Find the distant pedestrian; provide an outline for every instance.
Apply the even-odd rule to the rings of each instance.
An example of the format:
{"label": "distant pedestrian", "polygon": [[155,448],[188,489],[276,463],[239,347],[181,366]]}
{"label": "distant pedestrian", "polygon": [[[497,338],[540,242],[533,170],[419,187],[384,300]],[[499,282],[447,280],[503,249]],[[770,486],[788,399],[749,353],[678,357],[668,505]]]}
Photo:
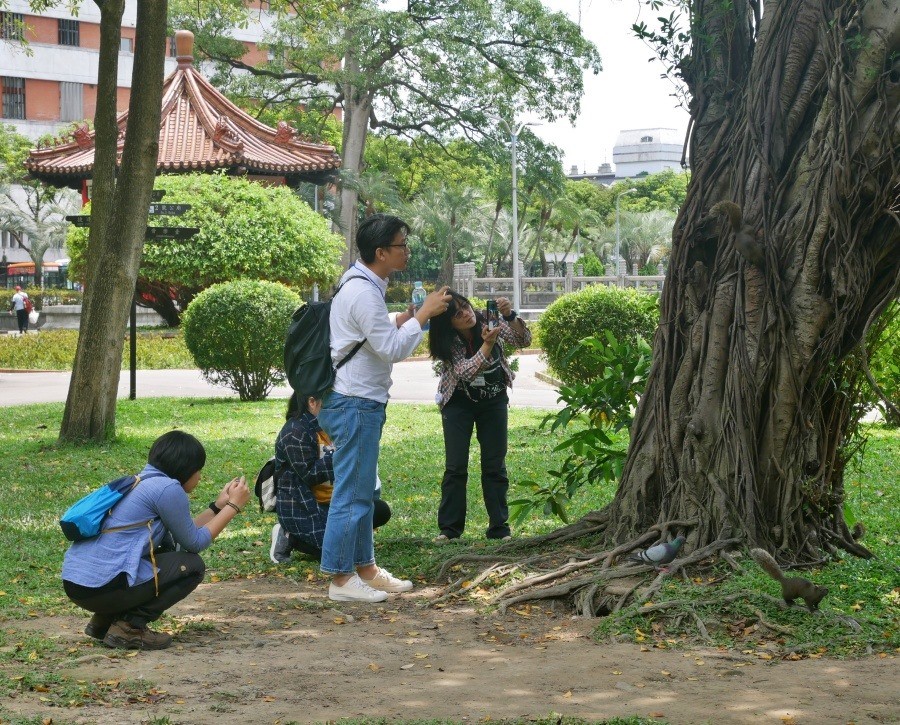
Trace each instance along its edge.
{"label": "distant pedestrian", "polygon": [[30,301],[27,293],[23,291],[21,286],[16,285],[15,289],[16,291],[12,298],[10,313],[15,312],[17,319],[19,333],[24,335],[28,330],[28,320]]}
{"label": "distant pedestrian", "polygon": [[441,411],[445,448],[445,466],[438,517],[439,534],[434,542],[441,543],[461,537],[465,526],[469,452],[472,433],[475,429],[481,452],[481,480],[484,502],[489,518],[486,536],[491,539],[508,539],[511,535],[508,523],[506,454],[508,442],[508,388],[512,385],[514,375],[507,362],[502,341],[520,349],[531,343],[531,333],[504,296],[496,300],[497,310],[502,317],[489,327],[482,313],[475,310],[469,300],[460,294],[451,291],[452,298],[446,312],[432,318],[429,339],[431,357],[442,365],[437,400]]}

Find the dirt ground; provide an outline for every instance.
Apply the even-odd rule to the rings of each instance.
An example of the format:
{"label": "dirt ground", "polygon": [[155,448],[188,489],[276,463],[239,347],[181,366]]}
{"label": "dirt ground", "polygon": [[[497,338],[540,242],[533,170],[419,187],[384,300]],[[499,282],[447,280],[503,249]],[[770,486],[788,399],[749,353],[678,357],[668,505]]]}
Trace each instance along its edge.
{"label": "dirt ground", "polygon": [[[322,582],[298,583],[269,579],[206,584],[171,612],[179,626],[173,647],[159,652],[117,652],[98,645],[75,663],[61,664],[58,674],[80,681],[100,682],[111,688],[132,681],[148,683],[141,696],[119,697],[77,708],[49,707],[38,692],[26,692],[3,703],[8,712],[49,717],[56,723],[136,724],[166,717],[172,724],[317,722],[364,716],[397,719],[451,718],[470,722],[558,714],[593,719],[637,715],[662,718],[672,723],[771,723],[802,724],[900,722],[900,656],[884,655],[852,661],[821,659],[785,661],[759,650],[751,654],[707,648],[689,650],[638,645],[598,643],[590,637],[594,622],[554,611],[549,605],[525,607],[502,615],[480,613],[469,606],[423,607],[439,590],[421,588],[378,605],[339,605],[328,601]],[[60,638],[62,647],[85,646],[84,617],[34,619],[8,626]]]}

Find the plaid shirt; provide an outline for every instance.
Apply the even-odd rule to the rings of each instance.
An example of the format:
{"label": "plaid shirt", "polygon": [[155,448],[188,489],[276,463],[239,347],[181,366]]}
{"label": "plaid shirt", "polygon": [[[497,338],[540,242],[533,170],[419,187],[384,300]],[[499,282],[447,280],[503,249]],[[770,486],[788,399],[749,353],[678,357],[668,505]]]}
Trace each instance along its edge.
{"label": "plaid shirt", "polygon": [[278,468],[276,508],[278,518],[286,533],[292,534],[321,549],[323,542],[329,504],[318,502],[311,487],[334,480],[331,452],[321,454],[319,435],[322,431],[315,417],[306,411],[300,416],[287,421],[280,432],[276,442],[276,461]]}
{"label": "plaid shirt", "polygon": [[[479,348],[472,357],[466,357],[466,343],[458,334],[453,341],[451,349],[451,364],[442,363],[442,371],[435,400],[442,409],[450,399],[461,381],[472,382],[489,362]],[[513,327],[501,318],[499,338],[518,349],[528,346],[532,339],[532,334],[522,320],[523,330],[520,334],[518,326]],[[511,387],[515,376],[509,366],[504,354],[502,344],[499,348],[500,361],[507,387]]]}

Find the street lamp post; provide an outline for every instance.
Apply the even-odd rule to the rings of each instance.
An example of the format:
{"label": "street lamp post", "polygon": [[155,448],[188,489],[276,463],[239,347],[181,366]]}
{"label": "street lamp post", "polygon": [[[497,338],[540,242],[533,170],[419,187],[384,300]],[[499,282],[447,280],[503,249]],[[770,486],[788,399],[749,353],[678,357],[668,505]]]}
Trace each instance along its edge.
{"label": "street lamp post", "polygon": [[636,192],[637,188],[631,188],[616,195],[616,240],[615,249],[616,271],[616,277],[620,276],[621,267],[620,256],[620,198],[625,195]]}
{"label": "street lamp post", "polygon": [[514,131],[512,126],[503,119],[499,119],[501,124],[511,136],[511,180],[512,188],[511,192],[512,200],[512,267],[513,289],[513,309],[521,310],[521,284],[519,266],[517,208],[517,157],[516,152],[518,136],[525,126],[533,126],[538,124],[522,122]]}

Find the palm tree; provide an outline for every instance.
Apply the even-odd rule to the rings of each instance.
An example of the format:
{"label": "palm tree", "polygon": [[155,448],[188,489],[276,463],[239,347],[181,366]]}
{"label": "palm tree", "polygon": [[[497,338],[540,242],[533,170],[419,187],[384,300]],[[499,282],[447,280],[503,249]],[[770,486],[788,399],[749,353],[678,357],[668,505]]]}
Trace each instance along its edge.
{"label": "palm tree", "polygon": [[391,175],[381,171],[365,171],[358,175],[351,171],[341,170],[340,175],[340,182],[342,186],[354,189],[357,193],[359,201],[364,205],[364,217],[368,217],[380,211],[388,209],[397,209],[402,205],[395,181]]}
{"label": "palm tree", "polygon": [[[619,224],[620,247],[622,256],[629,260],[632,274],[637,274],[641,266],[667,257],[671,247],[671,238],[675,215],[670,212],[662,210],[654,210],[647,212],[636,212],[624,211],[620,213]],[[595,243],[595,252],[601,259],[613,253],[616,243],[616,226],[612,225],[601,230]]]}
{"label": "palm tree", "polygon": [[427,246],[437,253],[441,261],[438,284],[449,284],[453,277],[453,265],[462,257],[470,260],[490,236],[491,215],[478,191],[472,188],[443,186],[428,189],[407,206],[405,214],[416,236]]}
{"label": "palm tree", "polygon": [[31,184],[14,187],[6,184],[0,190],[0,231],[6,231],[27,252],[34,263],[34,285],[41,286],[43,275],[43,258],[48,249],[63,248],[70,223],[65,220],[65,215],[75,213],[79,206],[77,193],[69,189],[60,189],[36,182]]}

